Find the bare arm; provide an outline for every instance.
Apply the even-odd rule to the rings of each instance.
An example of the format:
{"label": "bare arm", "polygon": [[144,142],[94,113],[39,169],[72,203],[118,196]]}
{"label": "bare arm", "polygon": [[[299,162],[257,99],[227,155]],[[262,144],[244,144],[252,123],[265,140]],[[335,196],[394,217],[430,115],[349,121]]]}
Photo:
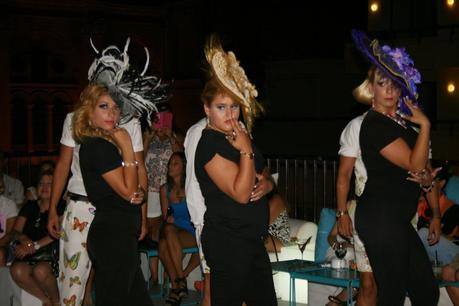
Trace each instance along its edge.
{"label": "bare arm", "polygon": [[112,132],[112,136],[120,149],[122,158],[125,164],[125,166],[114,169],[101,175],[104,179],[116,193],[126,200],[133,202],[132,201],[137,190],[139,182],[137,167],[134,165],[135,161],[135,155],[133,151],[132,143],[129,135],[125,129],[117,129]]}
{"label": "bare arm", "polygon": [[[337,202],[337,210],[342,211],[347,211],[347,206],[346,204],[350,186],[350,182],[356,159],[355,157],[340,156],[340,159],[338,172],[336,188]],[[345,214],[338,218],[337,223],[338,231],[341,235],[345,237],[349,237],[352,235],[353,227],[352,222],[348,214]]]}
{"label": "bare arm", "polygon": [[160,188],[160,203],[162,215],[163,220],[166,220],[167,218],[167,212],[169,205],[169,203],[167,197],[167,187],[166,185],[162,185]]}
{"label": "bare arm", "polygon": [[57,210],[57,206],[60,200],[63,191],[66,185],[67,179],[70,171],[70,167],[72,162],[73,156],[73,148],[65,145],[61,145],[59,158],[55,168],[54,173],[52,185],[51,196],[50,204],[48,212],[48,223],[47,227],[49,234],[55,238],[59,238],[60,227],[60,223],[58,219]]}
{"label": "bare arm", "polygon": [[252,190],[255,183],[255,169],[254,160],[244,155],[241,155],[240,166],[224,158],[217,154],[206,164],[204,168],[212,180],[218,187],[222,191],[234,200],[242,204],[246,204],[249,202]]}
{"label": "bare arm", "polygon": [[[135,152],[135,158],[137,162],[138,160],[138,176],[139,184],[142,189],[145,194],[146,193],[147,187],[147,174],[144,161],[144,156],[143,151],[138,151],[140,152]],[[148,229],[147,228],[147,204],[145,200],[142,204],[141,209],[142,227],[141,234],[139,238],[141,240],[144,238],[147,233]],[[144,193],[144,200],[146,198]]]}
{"label": "bare arm", "polygon": [[5,234],[0,240],[0,246],[6,246],[11,240],[11,234],[13,230],[17,217],[12,217],[7,219],[6,224]]}
{"label": "bare arm", "polygon": [[23,243],[26,241],[30,241],[30,238],[26,235],[22,233],[23,231],[23,229],[27,219],[26,218],[22,216],[18,216],[17,218],[13,229],[16,236],[16,239]]}
{"label": "bare arm", "polygon": [[[430,223],[429,228],[428,243],[431,245],[436,244],[440,240],[441,232],[441,216],[439,206],[439,201],[440,191],[437,184],[433,184],[431,190],[426,193],[426,197],[430,207],[432,211],[432,219]],[[429,172],[432,172],[432,168],[429,160],[427,167]]]}

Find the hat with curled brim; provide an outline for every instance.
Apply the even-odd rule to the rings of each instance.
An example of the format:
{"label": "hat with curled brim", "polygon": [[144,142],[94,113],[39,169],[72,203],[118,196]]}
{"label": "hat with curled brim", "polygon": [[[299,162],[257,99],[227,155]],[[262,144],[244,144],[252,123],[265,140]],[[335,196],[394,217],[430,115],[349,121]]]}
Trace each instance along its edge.
{"label": "hat with curled brim", "polygon": [[129,65],[129,57],[127,52],[131,40],[128,37],[123,51],[113,45],[109,46],[100,52],[96,49],[91,39],[90,43],[97,55],[93,61],[88,71],[88,80],[93,84],[99,84],[106,87],[111,97],[121,109],[121,116],[120,123],[125,123],[134,118],[139,118],[146,112],[149,119],[152,112],[158,112],[158,107],[166,103],[169,98],[169,84],[161,82],[161,79],[155,76],[146,76],[145,74],[149,64],[149,52],[145,46],[146,58],[146,63],[142,73]]}
{"label": "hat with curled brim", "polygon": [[250,135],[254,124],[254,119],[260,115],[263,111],[263,107],[256,99],[258,93],[255,86],[250,82],[235,55],[232,51],[225,52],[223,49],[219,40],[214,34],[208,40],[204,50],[207,61],[210,66],[211,74],[225,90],[232,94],[233,96],[241,106],[245,124]]}
{"label": "hat with curled brim", "polygon": [[352,38],[356,47],[375,67],[379,69],[388,77],[397,84],[398,84],[401,89],[401,96],[399,106],[402,113],[411,115],[411,113],[403,101],[403,97],[407,97],[416,104],[418,104],[418,94],[416,85],[421,83],[421,75],[418,70],[414,67],[414,63],[404,48],[391,48],[390,46],[386,45],[381,46],[377,39],[370,40],[366,34],[362,31],[353,29],[352,32]]}

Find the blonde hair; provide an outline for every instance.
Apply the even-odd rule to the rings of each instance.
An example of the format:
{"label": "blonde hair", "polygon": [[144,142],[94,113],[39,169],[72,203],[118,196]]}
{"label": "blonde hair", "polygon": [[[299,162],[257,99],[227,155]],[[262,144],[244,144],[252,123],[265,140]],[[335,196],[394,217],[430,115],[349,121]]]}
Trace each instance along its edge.
{"label": "blonde hair", "polygon": [[96,136],[104,138],[108,138],[103,132],[103,131],[93,125],[91,121],[91,116],[94,109],[98,101],[101,97],[105,95],[109,95],[107,88],[101,85],[95,84],[90,84],[83,90],[80,96],[80,100],[74,112],[73,119],[72,118],[73,136],[74,140],[78,143],[81,143],[84,137],[92,137]]}
{"label": "blonde hair", "polygon": [[371,66],[367,74],[367,78],[358,86],[352,91],[354,98],[359,102],[365,104],[372,104],[372,102],[374,95],[370,90],[370,85],[375,81],[377,82],[384,78],[388,77],[379,69],[374,66]]}

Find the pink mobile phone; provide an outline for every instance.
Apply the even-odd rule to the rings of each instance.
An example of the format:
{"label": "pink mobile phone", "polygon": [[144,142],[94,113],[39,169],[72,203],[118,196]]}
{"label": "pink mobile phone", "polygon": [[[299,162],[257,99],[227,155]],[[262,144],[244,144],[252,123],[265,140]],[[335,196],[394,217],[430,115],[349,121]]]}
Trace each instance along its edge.
{"label": "pink mobile phone", "polygon": [[165,111],[167,112],[161,112],[157,114],[157,120],[154,124],[154,128],[156,129],[163,128],[172,128],[172,123],[173,115],[171,112]]}

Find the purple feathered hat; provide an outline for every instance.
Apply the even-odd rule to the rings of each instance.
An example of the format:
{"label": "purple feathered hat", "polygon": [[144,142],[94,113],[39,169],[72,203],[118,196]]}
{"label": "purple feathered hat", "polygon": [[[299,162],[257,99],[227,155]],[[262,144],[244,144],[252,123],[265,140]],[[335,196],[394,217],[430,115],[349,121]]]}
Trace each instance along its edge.
{"label": "purple feathered hat", "polygon": [[385,73],[388,77],[399,85],[402,91],[399,106],[401,112],[410,115],[412,114],[401,98],[408,96],[414,103],[419,104],[417,100],[418,96],[416,84],[421,84],[421,76],[419,72],[414,66],[414,62],[406,52],[404,48],[392,48],[387,45],[380,46],[378,39],[370,40],[364,31],[354,30],[352,32],[352,37],[356,46],[369,61],[376,67]]}

